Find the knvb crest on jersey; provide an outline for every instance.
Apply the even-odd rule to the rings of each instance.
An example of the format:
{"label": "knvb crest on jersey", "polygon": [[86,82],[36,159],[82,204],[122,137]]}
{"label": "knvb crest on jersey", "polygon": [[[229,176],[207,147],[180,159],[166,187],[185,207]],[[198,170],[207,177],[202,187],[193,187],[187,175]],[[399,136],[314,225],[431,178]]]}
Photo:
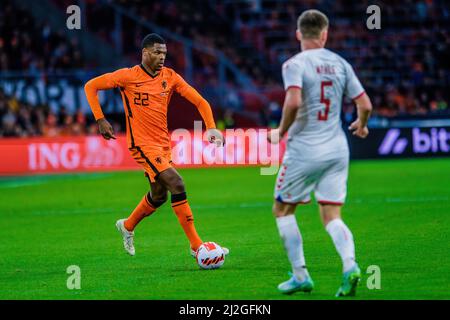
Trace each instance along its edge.
{"label": "knvb crest on jersey", "polygon": [[168,86],[166,79],[165,81],[164,79],[161,83],[162,87],[164,91],[165,92],[160,93],[161,96],[166,96],[169,94],[166,91],[166,90]]}

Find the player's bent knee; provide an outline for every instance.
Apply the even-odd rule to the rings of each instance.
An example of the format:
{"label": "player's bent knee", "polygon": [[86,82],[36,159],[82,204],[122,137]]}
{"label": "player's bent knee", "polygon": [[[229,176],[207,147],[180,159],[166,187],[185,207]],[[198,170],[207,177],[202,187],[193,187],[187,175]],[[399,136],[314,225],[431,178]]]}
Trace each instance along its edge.
{"label": "player's bent knee", "polygon": [[167,194],[163,195],[160,195],[156,196],[156,195],[152,197],[153,201],[159,203],[163,204],[163,203],[167,202],[168,198]]}
{"label": "player's bent knee", "polygon": [[151,195],[151,194],[149,191],[147,194],[147,199],[150,204],[155,208],[157,208],[164,204],[167,200],[167,193],[164,195]]}
{"label": "player's bent knee", "polygon": [[321,216],[324,227],[330,222],[335,219],[341,219],[340,207],[332,208],[328,208],[324,210],[323,206],[321,209]]}
{"label": "player's bent knee", "polygon": [[272,206],[272,212],[275,217],[277,216],[277,212],[278,212],[276,207],[275,204]]}
{"label": "player's bent knee", "polygon": [[185,192],[185,186],[183,181],[181,178],[177,180],[171,185],[171,193],[173,194],[177,194]]}
{"label": "player's bent knee", "polygon": [[177,175],[175,175],[171,177],[170,178],[166,185],[167,189],[173,194],[177,194],[185,192],[185,187],[183,179],[179,176]]}
{"label": "player's bent knee", "polygon": [[290,205],[281,203],[277,201],[273,204],[272,211],[273,213],[276,218],[286,216],[292,214],[294,214],[295,210],[295,206]]}
{"label": "player's bent knee", "polygon": [[176,194],[185,192],[185,186],[182,177],[177,173],[175,169],[171,168],[160,173],[159,180],[164,187],[172,194]]}

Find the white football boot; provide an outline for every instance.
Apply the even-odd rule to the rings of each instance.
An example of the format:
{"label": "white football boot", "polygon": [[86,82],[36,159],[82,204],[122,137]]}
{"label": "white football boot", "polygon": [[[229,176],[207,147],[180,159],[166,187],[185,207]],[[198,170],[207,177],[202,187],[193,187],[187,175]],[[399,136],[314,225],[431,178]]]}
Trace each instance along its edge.
{"label": "white football boot", "polygon": [[135,250],[133,242],[134,238],[134,231],[132,232],[129,231],[125,228],[124,223],[126,219],[121,219],[116,222],[116,226],[118,230],[121,234],[123,238],[124,249],[128,252],[127,253],[134,257],[135,254]]}

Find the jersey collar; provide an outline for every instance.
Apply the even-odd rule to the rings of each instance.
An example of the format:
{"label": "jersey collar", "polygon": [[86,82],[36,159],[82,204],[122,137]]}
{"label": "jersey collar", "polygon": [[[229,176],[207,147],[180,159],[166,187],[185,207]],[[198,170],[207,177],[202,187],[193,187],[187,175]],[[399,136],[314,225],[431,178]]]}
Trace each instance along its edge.
{"label": "jersey collar", "polygon": [[153,76],[145,69],[142,63],[141,62],[140,67],[148,76],[149,76],[153,79],[157,77],[161,74],[162,68],[161,70],[157,75]]}

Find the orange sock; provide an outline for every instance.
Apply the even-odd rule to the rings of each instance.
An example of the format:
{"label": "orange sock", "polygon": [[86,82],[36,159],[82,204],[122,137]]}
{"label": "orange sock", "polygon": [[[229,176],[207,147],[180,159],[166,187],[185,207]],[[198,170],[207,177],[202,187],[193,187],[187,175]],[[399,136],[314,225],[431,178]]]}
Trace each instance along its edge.
{"label": "orange sock", "polygon": [[191,248],[195,251],[202,243],[202,241],[197,233],[196,228],[195,230],[193,215],[191,209],[189,205],[186,197],[186,193],[182,193],[180,194],[172,195],[172,207],[174,211],[178,218],[179,222],[183,229],[190,242]]}
{"label": "orange sock", "polygon": [[124,223],[124,227],[129,231],[133,231],[138,223],[143,219],[148,216],[152,214],[156,209],[155,207],[150,204],[148,198],[147,200],[148,193],[147,195],[143,197],[143,198],[134,210]]}

